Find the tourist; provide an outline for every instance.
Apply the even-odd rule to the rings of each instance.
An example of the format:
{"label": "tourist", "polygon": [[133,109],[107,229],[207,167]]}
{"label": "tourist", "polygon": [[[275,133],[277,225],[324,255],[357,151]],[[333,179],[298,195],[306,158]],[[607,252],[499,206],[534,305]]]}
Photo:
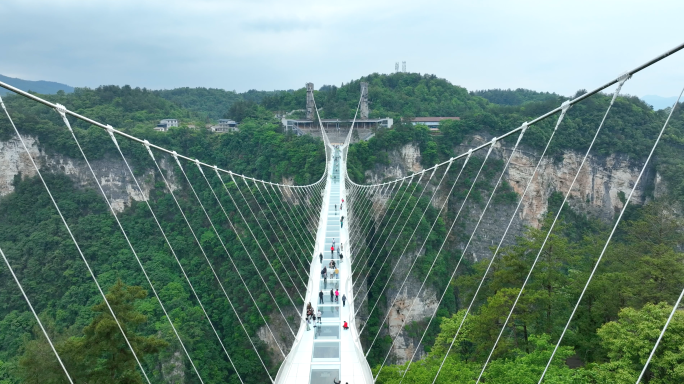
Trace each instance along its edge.
{"label": "tourist", "polygon": [[346,295],[343,294],[342,298],[343,308],[345,305],[346,299]]}
{"label": "tourist", "polygon": [[324,303],[323,297],[323,293],[322,290],[320,290],[319,295],[319,303],[322,304]]}

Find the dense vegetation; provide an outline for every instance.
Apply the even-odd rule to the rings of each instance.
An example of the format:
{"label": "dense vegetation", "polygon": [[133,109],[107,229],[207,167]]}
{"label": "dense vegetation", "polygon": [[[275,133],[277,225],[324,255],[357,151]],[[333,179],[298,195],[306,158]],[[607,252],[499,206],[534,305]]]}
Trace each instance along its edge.
{"label": "dense vegetation", "polygon": [[[630,211],[606,255],[575,315],[570,329],[547,377],[547,383],[601,383],[634,382],[684,284],[684,254],[676,250],[684,240],[681,228],[683,221],[670,210],[671,205],[657,202]],[[569,212],[554,231],[541,254],[540,259],[513,314],[484,376],[486,383],[530,383],[538,380],[579,294],[608,235],[607,225],[593,220],[588,227],[582,218]],[[438,383],[470,383],[477,378],[528,271],[541,246],[552,217],[539,229],[530,229],[512,245],[502,250],[475,301],[475,305],[459,332]],[[485,259],[462,269],[437,317],[439,332],[432,328],[425,345],[429,355],[412,365],[404,382],[413,383],[431,382],[462,321],[463,317],[489,261]],[[684,336],[684,317],[678,312],[645,378],[650,383],[678,383],[684,379],[678,368],[684,361],[680,343]],[[380,383],[398,383],[406,368],[406,364],[383,368]],[[415,322],[406,328],[419,338],[428,323],[426,319]],[[573,241],[579,231],[582,240]]]}
{"label": "dense vegetation", "polygon": [[[653,192],[654,169],[662,175],[667,187],[667,195],[643,208],[634,208],[629,211],[576,315],[547,382],[597,383],[634,381],[673,303],[684,285],[681,273],[684,257],[680,250],[683,242],[679,209],[683,201],[681,147],[684,136],[684,113],[677,109],[644,179],[648,194]],[[542,259],[506,331],[485,378],[488,383],[519,383],[536,382],[582,287],[608,234],[608,224],[573,211],[566,206],[561,223],[542,253]],[[558,106],[566,99],[556,95],[532,95],[540,98],[513,103],[499,100],[501,105],[487,104],[481,109],[472,108],[461,115],[461,120],[442,122],[439,135],[431,135],[426,127],[398,124],[389,130],[379,130],[371,140],[353,145],[349,152],[350,176],[358,182],[365,182],[365,172],[389,164],[391,153],[406,144],[414,144],[421,150],[421,164],[426,167],[460,153],[464,139],[471,134],[500,135]],[[529,229],[514,245],[503,250],[476,301],[438,382],[471,382],[476,378],[528,269],[541,244],[543,229]],[[616,153],[629,156],[637,168],[642,164],[670,110],[655,111],[635,97],[618,97],[592,153],[605,156]],[[431,382],[488,262],[473,263],[468,254],[457,275],[422,345],[430,354],[412,366],[407,382]],[[611,95],[598,94],[571,109],[559,129],[547,155],[560,162],[568,149],[583,153],[589,145],[610,101]],[[378,301],[378,309],[369,314],[367,331],[361,336],[365,345],[381,334],[367,357],[377,371],[392,341],[384,330],[378,328],[395,293],[381,293],[382,286],[370,289],[369,309]],[[674,367],[684,362],[677,343],[684,335],[679,330],[684,324],[680,317],[645,378],[648,383],[676,383],[682,380]],[[437,278],[441,271],[453,269],[470,234],[465,231],[466,222],[474,218],[463,217],[457,223],[453,235],[428,281],[438,293],[445,289],[447,280]],[[542,149],[556,124],[553,117],[531,127],[522,142],[527,148]],[[501,162],[490,162],[471,199],[479,205],[491,191],[493,178],[501,171]],[[422,209],[417,209],[416,218],[394,218],[379,227],[400,223],[393,233],[379,235],[381,245],[386,238],[397,239],[400,251],[412,233],[399,230],[405,221],[414,229]],[[399,383],[405,365],[384,368],[380,382]],[[479,163],[466,166],[465,184],[456,188],[454,201],[461,201]],[[428,222],[420,224],[406,252],[415,251],[427,237]],[[426,269],[420,265],[434,259],[434,240],[430,235],[425,244],[425,254],[416,265],[417,275]],[[417,342],[429,319],[406,325],[406,332]],[[393,266],[373,270],[367,278],[368,285],[378,276],[380,281],[386,281]],[[501,204],[516,202],[518,197],[505,185],[497,198]],[[380,264],[393,244],[393,239],[368,257]],[[491,97],[504,96],[505,91],[484,93]],[[651,330],[642,335],[629,334],[635,329]],[[563,196],[558,194],[552,200],[558,206]],[[434,231],[443,232],[443,223],[439,221]],[[391,252],[397,259],[402,253],[395,249]],[[390,207],[405,203],[391,200]],[[454,212],[459,208],[455,203],[449,211]],[[515,136],[505,140],[510,146]]]}
{"label": "dense vegetation", "polygon": [[[77,378],[90,382],[140,382],[139,371],[123,358],[111,367],[103,366],[118,344],[102,344],[92,330],[101,330],[102,315],[102,300],[38,178],[15,178],[15,192],[0,200],[0,243],[54,339],[70,371],[79,371]],[[190,116],[194,114],[141,89],[105,87],[94,90],[78,90],[72,95],[55,95],[50,98],[91,117],[113,124],[134,135],[243,174],[279,182],[288,177],[300,185],[318,180],[324,171],[324,152],[321,143],[311,138],[284,135],[269,114],[245,119],[238,133],[220,135],[180,127],[164,133],[153,132],[149,123],[163,117]],[[305,258],[312,245],[304,229],[307,221],[298,210],[288,215],[291,197],[224,179],[233,199],[224,192],[215,175],[207,174],[235,228],[234,232],[196,167],[187,163],[185,168],[229,252],[267,319],[277,331],[278,342],[287,345],[292,341],[286,324],[296,322],[288,292],[298,307],[302,303],[289,277],[306,280]],[[158,174],[151,181],[145,172],[155,168],[143,146],[121,139],[122,149],[144,181],[154,186],[150,197],[152,206],[191,281],[245,382],[258,383],[269,381],[248,339],[254,341],[273,376],[278,369],[278,360],[256,335],[264,324],[218,238],[172,160],[166,158],[167,171],[172,173],[181,205],[250,335],[245,335],[188,228]],[[105,291],[130,290],[131,321],[128,326],[144,339],[152,337],[143,362],[147,372],[154,382],[198,382],[154,296],[143,293],[151,290],[99,192],[90,188],[82,189],[66,176],[47,172],[45,178]],[[144,203],[135,202],[119,215],[123,225],[205,382],[239,382],[229,363]],[[0,269],[0,382],[62,382],[66,380],[44,341],[6,268]],[[80,159],[75,144],[55,112],[15,97],[5,100],[21,132],[38,138],[48,152]],[[121,160],[111,140],[101,129],[74,122],[75,131],[90,161],[104,160],[120,166]],[[274,211],[278,222],[285,228],[284,217],[296,230],[294,251],[277,225],[266,234],[255,229],[259,243],[250,237],[246,227],[256,228],[257,220],[246,210],[249,205],[255,212]],[[282,319],[255,268],[260,271],[288,319]],[[260,246],[281,256],[285,265],[273,260],[274,272],[260,250]],[[7,118],[2,118],[0,128],[4,141],[13,136]],[[275,219],[260,212],[257,217],[263,227],[273,224]],[[52,372],[49,377],[37,376],[39,371]],[[243,223],[238,208],[248,218]],[[120,279],[127,288],[116,288]],[[282,276],[284,290],[275,275]],[[86,371],[82,366],[98,362]],[[287,268],[293,262],[299,269]]]}
{"label": "dense vegetation", "polygon": [[277,92],[285,92],[283,91],[262,91],[252,90],[242,93],[238,93],[221,89],[209,88],[191,88],[185,87],[176,89],[166,90],[154,91],[155,94],[174,103],[180,107],[193,112],[204,118],[208,122],[211,120],[216,120],[223,117],[225,113],[234,103],[241,102],[251,102],[256,103],[260,102],[267,96]]}
{"label": "dense vegetation", "polygon": [[[668,195],[643,207],[630,209],[574,321],[550,373],[548,382],[597,383],[632,381],[678,292],[684,285],[680,207],[684,199],[684,162],[680,153],[684,139],[684,112],[677,110],[651,165],[667,183]],[[305,91],[236,93],[210,89],[149,90],[108,86],[46,96],[73,110],[160,145],[248,176],[279,182],[291,178],[297,185],[315,182],[323,172],[324,152],[320,141],[284,133],[273,113],[305,108]],[[353,145],[349,152],[349,176],[363,183],[366,171],[389,164],[392,151],[408,143],[418,146],[424,167],[454,156],[470,134],[499,135],[560,105],[566,99],[555,94],[498,90],[471,93],[436,76],[400,73],[391,75],[374,74],[344,85],[323,87],[315,96],[323,117],[352,118],[357,105],[361,80],[370,83],[371,116],[396,118],[394,129],[378,130],[374,139]],[[102,308],[102,301],[38,178],[15,178],[15,192],[0,199],[0,243],[70,368],[79,372],[78,382],[139,382],[139,376],[128,355],[109,367],[105,363],[122,341],[101,336],[101,324],[112,324]],[[607,224],[566,208],[558,225],[486,374],[487,383],[526,383],[536,380],[608,232]],[[436,254],[462,200],[483,161],[482,156],[471,159],[455,189],[446,214],[439,218],[429,203],[426,181],[408,186],[389,203],[390,207],[417,206],[415,214],[386,218],[380,227],[401,223],[393,233],[368,234],[369,249],[378,244],[374,253],[360,255],[365,259],[398,258],[402,251],[415,252],[425,241],[424,256],[418,259],[414,273],[421,280],[436,260],[427,284],[436,291],[448,291],[423,344],[428,356],[413,365],[405,382],[421,383],[436,372],[486,266],[466,257],[454,282],[447,281],[469,236],[465,224],[474,217],[464,211],[443,252]],[[47,173],[46,179],[103,287],[130,313],[130,328],[149,352],[142,362],[154,382],[198,382],[157,302],[100,195],[93,189],[76,185],[65,175]],[[277,356],[255,335],[264,324],[220,243],[176,166],[167,158],[167,171],[175,175],[181,205],[250,334],[246,337],[159,175],[151,179],[151,204],[190,279],[245,382],[260,383],[269,381],[249,341],[254,340],[272,375],[278,370]],[[153,281],[205,382],[237,382],[237,378],[143,202],[132,204],[119,216]],[[464,325],[439,382],[469,382],[476,377],[505,313],[540,244],[542,229],[529,229],[515,244],[504,249]],[[224,193],[218,179],[210,179],[237,230],[233,231],[195,166],[185,167],[245,280],[269,322],[277,324],[279,341],[288,342],[287,320],[282,319],[247,254],[260,255],[260,245],[305,264],[305,252],[292,252],[279,230],[255,240],[244,234],[257,225],[256,219],[241,220],[238,209],[270,207],[276,214],[293,202],[285,195],[262,196],[258,190],[227,182],[235,201]],[[0,270],[0,384],[65,381],[6,268]],[[668,112],[655,111],[634,97],[619,97],[594,148],[597,155],[624,154],[640,166]],[[80,159],[80,154],[56,112],[15,96],[5,100],[21,132],[38,138],[45,152]],[[565,150],[586,150],[611,98],[601,93],[570,109],[547,154],[560,162]],[[652,383],[681,383],[679,368],[684,362],[680,347],[684,332],[684,319],[678,314],[646,379]],[[368,358],[376,370],[392,342],[380,326],[391,297],[379,284],[369,292],[369,308],[378,303],[361,338],[365,347],[379,334]],[[106,133],[78,121],[72,122],[90,160],[121,161]],[[263,273],[280,306],[291,306],[286,291],[300,304],[288,279],[283,290],[274,274],[286,277],[285,266],[275,263],[275,273],[263,257],[255,257],[256,269]],[[476,206],[487,199],[504,161],[489,159],[470,199]],[[543,149],[556,121],[554,117],[530,127],[523,142],[526,149]],[[142,146],[121,139],[122,148],[139,176],[155,167]],[[222,135],[186,128],[225,116],[241,121],[240,132]],[[460,116],[462,120],[443,122],[438,135],[400,120],[417,116]],[[387,281],[392,265],[361,270],[367,281]],[[161,134],[151,129],[162,118],[180,118],[182,127]],[[405,367],[389,365],[382,370],[380,382],[395,383]],[[497,192],[496,204],[513,204],[519,198],[506,184]],[[419,337],[428,324],[422,318],[406,326],[410,337]],[[4,116],[0,121],[0,141],[12,138],[14,132]],[[454,165],[444,182],[450,186],[459,168]],[[304,228],[304,220],[295,216],[294,226]],[[259,214],[259,223],[266,228],[267,216]],[[308,244],[302,230],[297,243]],[[438,221],[431,235],[426,235],[434,220]],[[654,171],[643,181],[653,184]]]}
{"label": "dense vegetation", "polygon": [[543,92],[538,92],[525,89],[519,88],[515,90],[507,89],[506,90],[500,89],[495,89],[475,91],[471,92],[472,95],[482,97],[495,104],[515,106],[530,102],[535,102],[544,101],[548,99],[555,99],[559,96],[553,93]]}

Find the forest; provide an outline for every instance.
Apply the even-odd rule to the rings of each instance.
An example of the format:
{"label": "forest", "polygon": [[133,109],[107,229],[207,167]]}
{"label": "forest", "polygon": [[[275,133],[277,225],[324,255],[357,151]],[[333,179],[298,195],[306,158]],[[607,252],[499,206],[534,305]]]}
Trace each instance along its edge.
{"label": "forest", "polygon": [[[678,108],[650,166],[666,181],[667,195],[650,197],[646,204],[629,208],[546,379],[550,383],[633,383],[684,282],[680,207],[684,198],[682,147],[684,140],[684,113]],[[306,90],[236,93],[207,89],[150,90],[128,87],[105,86],[44,97],[82,114],[159,145],[245,175],[275,182],[314,183],[324,173],[324,151],[321,141],[284,132],[273,113],[304,108]],[[0,198],[0,246],[6,254],[68,366],[78,373],[77,382],[143,383],[131,354],[121,354],[123,339],[117,336],[101,299],[39,179],[32,177],[15,177],[13,193]],[[180,203],[247,329],[245,333],[219,287],[159,174],[154,177],[150,201],[200,298],[246,384],[269,381],[249,341],[255,342],[272,376],[278,371],[278,355],[256,336],[264,323],[240,282],[239,269],[268,320],[285,329],[295,318],[283,319],[254,269],[261,270],[279,305],[288,305],[287,293],[297,292],[290,283],[283,290],[274,274],[285,274],[283,264],[271,270],[264,259],[252,264],[246,253],[258,253],[259,244],[244,235],[245,248],[236,239],[258,222],[238,220],[240,207],[282,209],[288,198],[283,195],[264,196],[252,186],[228,182],[228,191],[243,191],[235,202],[224,194],[219,196],[236,228],[232,231],[197,168],[185,167],[209,213],[209,220],[194,201],[188,185],[178,178]],[[371,117],[393,117],[397,123],[392,129],[378,130],[372,139],[352,145],[349,151],[349,175],[355,182],[365,182],[366,172],[388,164],[391,152],[408,143],[419,146],[424,167],[456,155],[459,146],[472,134],[499,135],[560,105],[567,97],[524,90],[470,92],[433,75],[399,73],[390,75],[373,74],[338,86],[325,86],[315,93],[322,117],[353,118],[362,80],[370,83]],[[127,333],[144,356],[143,364],[153,382],[199,382],[99,192],[77,185],[65,174],[47,173],[46,180],[101,284],[126,322]],[[612,224],[565,207],[534,275],[484,376],[486,383],[523,383],[536,382]],[[418,215],[390,218],[379,227],[407,221],[406,232],[382,234],[375,241],[400,239],[395,248],[414,250],[425,240],[425,253],[417,265],[417,278],[426,277],[428,266],[436,260],[429,286],[448,293],[423,343],[426,355],[413,363],[403,383],[424,383],[433,377],[460,324],[488,260],[464,259],[453,282],[448,280],[468,235],[464,221],[474,216],[462,217],[442,254],[437,251],[456,210],[452,209],[442,218],[421,193],[425,186],[412,185],[410,191],[390,203],[393,207],[410,203],[428,211],[420,223]],[[133,202],[119,216],[146,268],[155,271],[152,280],[205,382],[239,382],[190,289],[142,202]],[[557,198],[541,228],[530,228],[500,255],[461,330],[437,383],[473,382],[480,370],[500,326],[550,222],[563,200]],[[0,384],[67,382],[5,266],[0,271]],[[593,152],[602,155],[622,153],[641,165],[669,111],[655,111],[634,96],[619,97]],[[43,152],[77,159],[81,156],[56,112],[14,96],[3,98],[21,133],[38,138]],[[564,150],[585,151],[611,96],[599,93],[571,109],[546,155],[562,161]],[[684,318],[678,311],[645,379],[649,383],[684,383],[683,363]],[[376,288],[369,296],[369,304],[380,303],[361,339],[365,347],[379,333],[380,337],[367,358],[376,373],[392,341],[379,326],[389,298]],[[71,121],[89,159],[121,160],[106,132],[77,121]],[[504,165],[501,160],[487,162],[471,200],[483,205]],[[138,176],[155,167],[143,146],[120,140],[122,148]],[[218,135],[186,126],[224,117],[240,120],[240,132]],[[528,150],[542,150],[555,122],[549,119],[529,128],[523,143]],[[437,136],[424,127],[401,123],[415,116],[460,116],[461,120],[443,123]],[[463,198],[483,159],[474,156],[454,190],[455,202]],[[305,261],[310,255],[293,252],[277,239],[284,234],[275,232],[258,240],[262,244],[274,244],[277,253]],[[407,365],[386,365],[377,382],[398,384]],[[496,189],[498,204],[515,204],[519,196],[507,186]],[[179,118],[182,127],[164,132],[152,131],[158,119]],[[11,140],[15,134],[5,116],[0,119],[0,141]],[[420,337],[428,319],[419,319],[405,327],[412,336]],[[367,280],[389,277],[389,267],[368,271]],[[385,258],[390,246],[363,257]],[[226,257],[222,241],[237,264],[237,271]],[[210,221],[221,224],[220,239],[211,228]],[[433,221],[439,222],[429,237],[426,232]],[[211,186],[222,189],[220,180],[211,178]],[[303,235],[295,241],[305,246],[309,240]],[[290,224],[305,227],[304,218]],[[418,225],[415,239],[407,236]],[[454,169],[444,180],[454,181]],[[292,342],[284,331],[282,343]]]}

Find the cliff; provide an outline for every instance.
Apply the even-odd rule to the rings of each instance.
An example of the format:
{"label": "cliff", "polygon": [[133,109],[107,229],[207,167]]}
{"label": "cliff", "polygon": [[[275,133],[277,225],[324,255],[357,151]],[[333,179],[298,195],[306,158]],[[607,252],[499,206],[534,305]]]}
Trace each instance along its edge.
{"label": "cliff", "polygon": [[[115,211],[122,212],[133,200],[142,201],[148,197],[151,190],[154,186],[154,171],[150,169],[137,177],[143,192],[142,196],[123,161],[120,157],[109,157],[89,162],[97,176]],[[39,145],[38,140],[30,136],[24,136],[24,140],[32,157],[41,172],[56,173],[64,174],[70,177],[78,187],[97,190],[97,186],[84,160],[80,159],[74,159],[58,154],[45,152]],[[12,193],[14,189],[13,182],[16,177],[27,178],[37,176],[36,172],[21,143],[18,139],[12,139],[8,141],[0,141],[0,197]],[[173,168],[166,159],[162,158],[159,166],[164,170],[173,190],[178,189],[177,179]]]}
{"label": "cliff", "polygon": [[[633,187],[643,164],[643,159],[632,159],[624,155],[615,154],[608,156],[590,155],[578,176],[567,203],[576,212],[610,222],[623,206],[625,198]],[[558,155],[544,158],[506,237],[504,245],[511,245],[518,236],[522,235],[526,227],[539,227],[549,205],[549,200],[554,192],[566,194],[584,157],[584,152],[565,151]],[[389,330],[392,337],[398,337],[392,354],[398,363],[404,363],[418,346],[416,341],[407,334],[401,325],[422,320],[433,314],[440,293],[428,287],[417,299],[409,317],[404,324],[403,320],[408,314],[408,307],[418,291],[421,281],[411,276],[390,311]],[[475,261],[492,257],[491,247],[498,244],[512,216],[517,204],[517,200],[511,203],[492,203],[485,213],[465,255]],[[389,153],[389,165],[379,165],[366,173],[366,183],[375,183],[421,171],[420,150],[416,145],[408,144]],[[522,145],[515,153],[503,178],[520,197],[530,179],[541,153]],[[465,223],[465,227],[455,226],[453,235],[466,240],[450,246],[459,256],[473,230],[489,196],[488,192],[483,194],[479,202],[467,201],[459,221]],[[659,196],[666,190],[661,178],[651,166],[645,173],[632,198],[632,203],[639,205],[645,203],[651,195]],[[386,295],[387,299],[386,307],[389,307],[416,254],[406,255],[395,273]],[[469,136],[463,144],[453,148],[454,153],[461,153],[489,141],[493,137],[483,134]],[[511,154],[514,144],[510,141],[498,142],[492,152],[491,157],[505,162]],[[431,203],[436,209],[440,208],[451,185],[444,183]],[[445,210],[457,210],[463,202],[452,199]],[[493,185],[498,177],[500,170],[496,171],[494,178],[487,181]],[[474,156],[484,157],[487,150],[482,150]],[[421,347],[417,357],[421,357],[422,351]],[[424,196],[431,196],[432,191]]]}

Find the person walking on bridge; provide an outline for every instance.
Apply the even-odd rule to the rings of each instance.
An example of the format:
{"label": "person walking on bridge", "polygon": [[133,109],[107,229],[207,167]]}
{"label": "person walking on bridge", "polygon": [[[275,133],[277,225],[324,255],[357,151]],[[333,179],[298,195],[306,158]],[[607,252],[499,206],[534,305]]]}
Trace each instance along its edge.
{"label": "person walking on bridge", "polygon": [[335,247],[333,246],[332,245],[330,249],[331,253],[331,258],[335,257],[334,256],[334,253]]}
{"label": "person walking on bridge", "polygon": [[330,299],[331,303],[333,302],[334,298],[334,292],[332,288],[330,291]]}
{"label": "person walking on bridge", "polygon": [[322,251],[319,255],[320,262],[322,265],[323,257]]}
{"label": "person walking on bridge", "polygon": [[322,304],[324,303],[323,297],[323,293],[322,290],[320,290],[319,295],[319,303]]}
{"label": "person walking on bridge", "polygon": [[343,294],[342,297],[343,308],[345,306],[346,300],[347,299],[345,294]]}
{"label": "person walking on bridge", "polygon": [[341,228],[343,228],[344,215],[343,217],[342,215],[340,220]]}

